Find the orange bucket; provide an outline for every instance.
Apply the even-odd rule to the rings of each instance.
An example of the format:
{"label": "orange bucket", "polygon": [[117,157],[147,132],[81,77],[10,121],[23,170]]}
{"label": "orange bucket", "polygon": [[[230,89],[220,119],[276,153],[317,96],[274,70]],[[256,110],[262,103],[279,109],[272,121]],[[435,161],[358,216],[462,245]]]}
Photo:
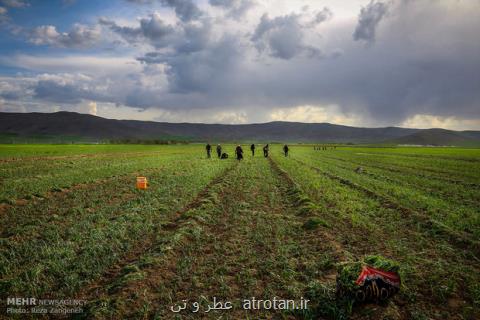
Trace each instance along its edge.
{"label": "orange bucket", "polygon": [[136,185],[137,189],[147,189],[147,178],[145,177],[137,177],[136,181]]}

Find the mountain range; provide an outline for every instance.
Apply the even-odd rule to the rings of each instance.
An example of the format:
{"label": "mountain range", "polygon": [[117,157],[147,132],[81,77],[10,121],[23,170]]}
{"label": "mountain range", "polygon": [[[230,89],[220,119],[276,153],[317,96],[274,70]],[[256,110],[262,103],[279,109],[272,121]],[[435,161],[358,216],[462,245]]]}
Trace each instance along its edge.
{"label": "mountain range", "polygon": [[174,123],[146,121],[108,119],[92,115],[61,111],[54,113],[0,113],[0,135],[14,139],[37,137],[69,137],[85,141],[134,140],[178,140],[203,142],[207,141],[216,142],[247,142],[251,141],[266,142],[345,143],[379,143],[421,145],[456,145],[461,146],[480,145],[480,131],[456,131],[441,129],[415,129],[395,127],[371,128],[362,128],[324,123],[274,122],[255,124],[238,124],[234,125],[220,124],[185,123]]}

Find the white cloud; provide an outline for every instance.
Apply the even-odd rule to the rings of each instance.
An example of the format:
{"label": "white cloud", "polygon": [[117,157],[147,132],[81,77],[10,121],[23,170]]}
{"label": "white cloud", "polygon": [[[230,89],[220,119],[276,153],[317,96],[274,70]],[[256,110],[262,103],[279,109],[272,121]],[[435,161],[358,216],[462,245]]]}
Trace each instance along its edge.
{"label": "white cloud", "polygon": [[463,119],[456,117],[446,117],[431,115],[422,114],[418,114],[405,120],[400,126],[410,128],[419,128],[423,129],[434,128],[442,128],[454,130],[480,130],[480,119]]}
{"label": "white cloud", "polygon": [[363,123],[363,119],[357,117],[359,116],[343,114],[338,106],[332,105],[324,107],[318,106],[305,105],[303,106],[298,106],[290,108],[275,109],[270,112],[269,119],[271,121],[287,121],[311,123],[319,123],[326,122],[330,123],[355,126]]}
{"label": "white cloud", "polygon": [[138,73],[142,71],[141,64],[132,57],[106,57],[98,56],[76,55],[46,56],[39,56],[20,54],[12,56],[0,56],[0,62],[7,65],[39,72],[78,72],[100,74],[109,73],[107,74],[129,73]]}
{"label": "white cloud", "polygon": [[97,103],[94,101],[88,103],[88,113],[92,115],[97,115]]}
{"label": "white cloud", "polygon": [[37,27],[32,30],[29,37],[31,43],[38,45],[49,45],[58,47],[73,48],[87,48],[96,44],[100,39],[100,26],[87,26],[79,24],[74,24],[73,28],[68,32],[59,33],[55,26],[47,25]]}

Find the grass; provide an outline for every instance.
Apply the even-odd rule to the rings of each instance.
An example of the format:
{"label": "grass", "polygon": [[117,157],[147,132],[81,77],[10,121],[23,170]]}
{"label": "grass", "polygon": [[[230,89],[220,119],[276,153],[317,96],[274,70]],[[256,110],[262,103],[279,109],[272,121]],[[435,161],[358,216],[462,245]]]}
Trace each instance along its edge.
{"label": "grass", "polygon": [[[480,315],[479,258],[471,243],[479,242],[480,154],[477,149],[445,148],[390,148],[348,147],[317,151],[310,146],[292,146],[290,157],[284,157],[279,145],[272,145],[270,159],[246,155],[244,161],[206,159],[203,145],[161,146],[113,145],[0,145],[1,210],[0,215],[0,297],[3,305],[7,297],[80,298],[89,301],[83,313],[71,317],[88,319],[137,318],[166,319],[175,317],[169,307],[185,300],[198,301],[201,308],[206,308],[213,298],[232,301],[234,309],[201,314],[206,318],[237,319],[241,318],[416,319],[443,318],[474,319]],[[384,269],[390,269],[390,260],[397,262],[402,280],[402,289],[392,300],[379,306],[355,304],[351,299],[335,295],[338,268],[363,262]],[[243,310],[241,301],[252,296],[261,299],[285,298],[299,300],[302,296],[311,300],[308,310]],[[147,176],[150,185],[148,190],[135,190],[135,177],[139,175]],[[177,318],[194,319],[199,315],[184,309]],[[452,240],[452,233],[464,237],[465,242]],[[356,270],[348,275],[348,282],[355,278]],[[232,155],[234,146],[228,144],[225,148]]]}

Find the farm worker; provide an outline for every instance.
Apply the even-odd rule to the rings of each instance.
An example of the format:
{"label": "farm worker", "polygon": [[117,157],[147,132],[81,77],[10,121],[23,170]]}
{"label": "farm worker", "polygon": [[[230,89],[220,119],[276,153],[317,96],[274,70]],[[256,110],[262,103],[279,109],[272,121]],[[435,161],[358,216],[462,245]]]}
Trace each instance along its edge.
{"label": "farm worker", "polygon": [[268,144],[264,146],[263,149],[264,157],[268,157],[269,146]]}
{"label": "farm worker", "polygon": [[211,158],[211,145],[209,143],[206,145],[207,157],[207,158]]}
{"label": "farm worker", "polygon": [[288,155],[289,148],[288,145],[285,144],[283,148],[283,150],[286,158]]}
{"label": "farm worker", "polygon": [[254,156],[255,150],[255,144],[251,144],[250,148],[252,153],[252,156]]}
{"label": "farm worker", "polygon": [[220,158],[222,154],[222,148],[220,144],[217,144],[216,150],[218,158]]}
{"label": "farm worker", "polygon": [[237,145],[235,152],[236,154],[237,160],[242,160],[243,158],[243,150],[240,145]]}

